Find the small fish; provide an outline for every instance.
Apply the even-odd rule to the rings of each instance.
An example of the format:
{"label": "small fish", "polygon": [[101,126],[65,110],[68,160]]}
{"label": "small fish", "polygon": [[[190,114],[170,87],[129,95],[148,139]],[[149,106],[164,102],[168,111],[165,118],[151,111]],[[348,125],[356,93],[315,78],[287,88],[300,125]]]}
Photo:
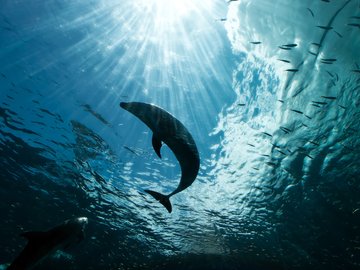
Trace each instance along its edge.
{"label": "small fish", "polygon": [[322,107],[316,104],[310,104],[315,107],[321,108]]}
{"label": "small fish", "polygon": [[335,62],[324,61],[321,61],[321,63],[331,65]]}
{"label": "small fish", "polygon": [[332,62],[334,62],[338,60],[334,58],[333,58],[322,58],[321,61]]}
{"label": "small fish", "polygon": [[341,39],[343,37],[340,33],[334,30],[334,31]]}
{"label": "small fish", "polygon": [[139,156],[139,154],[129,147],[127,146],[123,146],[123,148],[124,148],[137,156]]}
{"label": "small fish", "polygon": [[261,154],[261,156],[267,157],[271,157],[269,155],[265,154]]}
{"label": "small fish", "polygon": [[250,146],[252,147],[255,147],[255,145],[248,143],[246,144]]}
{"label": "small fish", "polygon": [[228,0],[228,3],[233,2],[240,1],[238,0]]}
{"label": "small fish", "polygon": [[0,76],[4,78],[5,80],[7,77],[5,74],[1,73],[0,72]]}
{"label": "small fish", "polygon": [[280,127],[281,129],[287,131],[287,132],[291,132],[291,130],[285,127],[281,126]]}
{"label": "small fish", "polygon": [[339,105],[338,104],[339,107],[345,110],[347,108],[345,106]]}
{"label": "small fish", "polygon": [[58,116],[57,115],[53,113],[46,109],[40,108],[39,110],[44,113],[45,113],[54,117]]}
{"label": "small fish", "polygon": [[270,137],[272,137],[272,135],[266,132],[261,132],[264,134]]}
{"label": "small fish", "polygon": [[301,123],[301,125],[307,128],[308,128],[308,125],[307,125],[303,123]]}
{"label": "small fish", "polygon": [[321,98],[333,100],[336,100],[336,97],[332,96],[321,96]]}
{"label": "small fish", "polygon": [[267,165],[275,167],[277,165],[273,162],[268,162],[264,163],[267,164]]}
{"label": "small fish", "polygon": [[285,127],[281,126],[280,127],[280,128],[285,129],[285,130],[290,132],[292,130]]}
{"label": "small fish", "polygon": [[258,171],[259,171],[259,168],[253,167],[251,168]]}
{"label": "small fish", "polygon": [[330,26],[322,26],[318,25],[317,27],[325,30],[330,30],[334,28]]}
{"label": "small fish", "polygon": [[282,100],[277,100],[281,103],[284,103],[284,101]]}
{"label": "small fish", "polygon": [[298,69],[287,69],[284,71],[290,72],[294,72],[294,73],[298,71]]}
{"label": "small fish", "polygon": [[101,122],[106,125],[110,125],[110,123],[109,123],[104,119],[102,115],[93,110],[91,106],[88,104],[82,104],[84,105],[80,105],[84,108],[84,110],[90,113],[91,114]]}
{"label": "small fish", "polygon": [[315,53],[309,50],[308,53],[312,55],[317,56],[317,53]]}
{"label": "small fish", "polygon": [[309,155],[310,154],[305,154],[305,156],[310,157],[308,158],[312,159],[314,158]]}
{"label": "small fish", "polygon": [[290,110],[299,114],[303,114],[304,113],[298,110],[290,109]]}
{"label": "small fish", "polygon": [[326,71],[333,79],[334,77],[334,76],[331,72],[327,71]]}
{"label": "small fish", "polygon": [[305,114],[304,115],[304,116],[311,120],[312,118],[309,116]]}
{"label": "small fish", "polygon": [[258,45],[256,44],[261,44],[261,42],[259,41],[252,41],[249,43],[253,44]]}
{"label": "small fish", "polygon": [[311,101],[312,103],[320,105],[325,105],[328,103],[324,102],[316,101]]}
{"label": "small fish", "polygon": [[352,213],[354,214],[360,210],[358,207],[357,209],[355,209]]}
{"label": "small fish", "polygon": [[280,49],[285,50],[291,50],[291,48],[289,47],[278,46]]}
{"label": "small fish", "polygon": [[281,61],[286,63],[290,63],[290,61],[288,60],[282,59],[278,59],[276,60]]}
{"label": "small fish", "polygon": [[319,146],[321,145],[311,140],[308,141],[308,142],[317,146]]}
{"label": "small fish", "polygon": [[292,48],[297,46],[297,44],[284,44],[286,45],[282,45],[282,47],[285,47]]}
{"label": "small fish", "polygon": [[240,106],[245,106],[247,104],[242,103],[240,103],[236,105]]}
{"label": "small fish", "polygon": [[310,44],[318,47],[321,47],[321,44],[317,43],[312,43]]}
{"label": "small fish", "polygon": [[306,9],[310,12],[310,13],[313,18],[314,18],[314,14],[312,10],[309,8]]}
{"label": "small fish", "polygon": [[350,16],[350,18],[355,19],[360,19],[360,16]]}
{"label": "small fish", "polygon": [[297,91],[292,97],[295,97],[301,93],[306,87],[300,87]]}
{"label": "small fish", "polygon": [[279,146],[273,143],[270,144],[273,145],[274,148],[281,148]]}
{"label": "small fish", "polygon": [[286,156],[287,154],[280,150],[277,150],[278,152]]}
{"label": "small fish", "polygon": [[321,0],[321,1],[329,3],[331,1],[329,0]]}
{"label": "small fish", "polygon": [[217,20],[222,22],[224,21],[227,21],[227,18],[221,18]]}
{"label": "small fish", "polygon": [[347,26],[359,27],[360,29],[360,24],[354,23],[350,23],[346,25],[349,25]]}
{"label": "small fish", "polygon": [[360,73],[360,69],[355,69],[353,70],[350,71],[357,73]]}

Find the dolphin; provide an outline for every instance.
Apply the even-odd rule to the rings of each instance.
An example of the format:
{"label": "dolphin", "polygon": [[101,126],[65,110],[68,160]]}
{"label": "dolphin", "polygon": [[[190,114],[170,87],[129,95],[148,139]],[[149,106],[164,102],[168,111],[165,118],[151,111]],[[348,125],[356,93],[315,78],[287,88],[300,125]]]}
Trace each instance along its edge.
{"label": "dolphin", "polygon": [[163,142],[170,148],[175,155],[180,165],[182,174],[179,185],[174,191],[167,195],[162,194],[151,190],[143,190],[151,195],[163,205],[171,214],[172,210],[172,206],[170,201],[170,197],[182,191],[191,185],[196,178],[199,170],[200,163],[199,154],[194,139],[184,125],[172,115],[160,107],[150,104],[139,102],[121,102],[120,107],[132,113],[148,126],[153,131],[152,142],[153,148],[157,155],[161,158],[160,150]]}
{"label": "dolphin", "polygon": [[58,250],[61,250],[79,242],[84,239],[84,229],[88,222],[87,217],[80,217],[67,220],[62,224],[47,231],[31,231],[22,233],[21,236],[25,237],[28,241],[27,245],[15,259],[7,269],[8,270],[24,270],[31,269],[44,259]]}

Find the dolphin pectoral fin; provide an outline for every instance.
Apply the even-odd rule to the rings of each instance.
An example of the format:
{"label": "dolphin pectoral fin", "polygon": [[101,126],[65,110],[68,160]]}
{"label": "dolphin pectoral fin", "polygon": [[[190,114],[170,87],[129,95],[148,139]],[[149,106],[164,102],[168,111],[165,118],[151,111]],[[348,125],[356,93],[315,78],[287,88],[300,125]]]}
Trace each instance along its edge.
{"label": "dolphin pectoral fin", "polygon": [[153,133],[152,140],[152,145],[154,150],[159,157],[159,158],[163,158],[161,156],[160,150],[162,146],[162,144],[161,140],[159,140]]}
{"label": "dolphin pectoral fin", "polygon": [[148,190],[143,190],[152,196],[164,206],[168,211],[170,214],[172,211],[172,206],[168,196],[162,194],[154,191]]}
{"label": "dolphin pectoral fin", "polygon": [[36,231],[28,231],[30,232],[25,232],[21,234],[20,235],[27,239],[30,243],[31,240],[32,242],[41,239],[46,236],[46,232]]}
{"label": "dolphin pectoral fin", "polygon": [[86,233],[82,232],[78,235],[78,243],[84,240],[85,238],[85,234]]}

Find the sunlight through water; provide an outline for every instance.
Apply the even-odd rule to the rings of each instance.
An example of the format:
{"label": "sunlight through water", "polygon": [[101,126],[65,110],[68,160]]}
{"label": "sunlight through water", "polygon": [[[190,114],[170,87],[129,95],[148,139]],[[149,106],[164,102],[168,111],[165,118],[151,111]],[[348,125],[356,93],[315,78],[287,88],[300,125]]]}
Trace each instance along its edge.
{"label": "sunlight through water", "polygon": [[[360,55],[359,51],[360,0],[329,1],[247,0],[51,0],[45,1],[5,0],[0,3],[0,110],[0,203],[4,230],[0,230],[0,265],[12,261],[26,243],[18,235],[23,231],[50,228],[72,216],[88,216],[89,226],[84,243],[68,257],[56,257],[60,269],[359,269],[360,225],[359,175]],[[120,102],[151,102],[172,114],[190,131],[199,151],[200,169],[196,179],[186,190],[171,197],[172,214],[143,190],[149,189],[168,194],[178,186],[182,171],[174,154],[165,144],[161,149],[162,158],[157,157],[152,145],[152,131],[142,122],[119,106]],[[54,260],[50,257],[43,268],[53,269]]]}
{"label": "sunlight through water", "polygon": [[[167,25],[170,27],[174,26],[175,23],[179,23],[184,17],[189,16],[198,9],[199,9],[199,2],[197,5],[195,1],[187,0],[167,0],[169,1],[163,0],[144,0],[137,3],[139,10],[145,10],[147,13],[152,14],[155,18],[155,25]],[[205,1],[200,4],[200,8],[203,9],[205,5],[211,4],[211,1]],[[209,7],[206,8],[209,9]]]}

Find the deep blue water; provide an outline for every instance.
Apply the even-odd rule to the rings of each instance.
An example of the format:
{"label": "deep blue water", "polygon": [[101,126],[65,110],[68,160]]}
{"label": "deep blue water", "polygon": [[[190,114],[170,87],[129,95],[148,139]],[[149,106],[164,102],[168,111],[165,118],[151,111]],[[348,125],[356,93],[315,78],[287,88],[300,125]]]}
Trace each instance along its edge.
{"label": "deep blue water", "polygon": [[[300,1],[240,0],[229,3],[218,0],[121,0],[70,0],[28,1],[0,0],[0,207],[1,211],[0,264],[11,262],[27,243],[19,233],[30,230],[47,230],[72,217],[87,216],[89,220],[85,240],[71,249],[48,258],[35,269],[360,269],[360,139],[360,0]],[[139,101],[156,104],[173,114],[189,129],[198,147],[201,161],[199,174],[192,186],[171,198],[174,210],[171,214],[143,190],[150,189],[168,193],[176,188],[181,175],[178,162],[169,148],[162,147],[162,159],[158,158],[151,146],[151,131],[139,120],[118,106],[121,101]]]}

